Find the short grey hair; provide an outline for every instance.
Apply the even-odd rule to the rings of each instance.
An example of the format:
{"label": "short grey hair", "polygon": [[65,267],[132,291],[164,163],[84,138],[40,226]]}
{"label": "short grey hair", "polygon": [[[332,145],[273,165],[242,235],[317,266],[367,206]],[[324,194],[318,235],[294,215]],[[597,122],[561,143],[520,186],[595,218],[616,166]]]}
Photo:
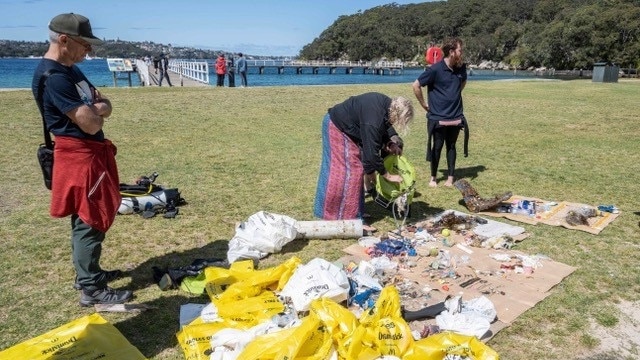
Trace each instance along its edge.
{"label": "short grey hair", "polygon": [[50,43],[58,43],[58,39],[61,34],[51,30],[49,30],[49,39]]}
{"label": "short grey hair", "polygon": [[409,128],[409,124],[412,120],[414,116],[414,109],[411,101],[404,97],[400,96],[392,99],[391,104],[389,108],[389,121],[394,127],[398,133],[404,135],[408,132]]}

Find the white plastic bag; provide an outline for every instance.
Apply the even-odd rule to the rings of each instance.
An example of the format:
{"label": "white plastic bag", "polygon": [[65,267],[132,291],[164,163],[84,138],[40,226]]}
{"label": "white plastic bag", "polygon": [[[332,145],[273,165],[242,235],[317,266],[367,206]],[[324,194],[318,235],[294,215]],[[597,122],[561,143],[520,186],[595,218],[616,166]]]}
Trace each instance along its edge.
{"label": "white plastic bag", "polygon": [[212,335],[210,341],[212,349],[212,353],[210,355],[210,360],[236,360],[248,343],[249,343],[259,336],[274,331],[279,331],[280,329],[276,324],[271,321],[266,321],[246,330],[229,328],[223,329]]}
{"label": "white plastic bag", "polygon": [[393,270],[398,268],[398,263],[393,261],[388,257],[384,255],[383,256],[375,257],[369,260],[369,263],[374,266],[376,270]]}
{"label": "white plastic bag", "polygon": [[294,309],[299,312],[309,310],[309,306],[313,300],[322,297],[327,297],[339,303],[347,299],[350,286],[346,273],[335,265],[321,258],[315,258],[306,264],[299,266],[283,288],[279,295],[282,297],[291,299]]}
{"label": "white plastic bag", "polygon": [[497,315],[497,312],[493,303],[486,296],[481,296],[467,301],[463,301],[460,313],[452,314],[448,312],[443,312],[436,317],[437,324],[441,329],[454,331],[469,336],[475,336],[480,339],[490,328],[490,323],[494,321]]}
{"label": "white plastic bag", "polygon": [[481,297],[474,298],[468,301],[463,301],[462,306],[461,313],[473,313],[478,315],[484,318],[491,323],[496,319],[497,313],[495,306],[488,298],[484,296],[479,296]]}
{"label": "white plastic bag", "polygon": [[287,216],[261,211],[250,216],[247,221],[240,224],[236,229],[235,235],[229,242],[229,248],[227,256],[229,262],[246,259],[258,260],[271,253],[279,252],[284,245],[295,239],[297,234],[296,225],[296,220]]}
{"label": "white plastic bag", "polygon": [[461,313],[451,314],[446,311],[444,311],[436,316],[436,323],[441,330],[447,330],[452,331],[469,336],[476,336],[479,340],[490,328],[490,322],[484,317],[475,313]]}

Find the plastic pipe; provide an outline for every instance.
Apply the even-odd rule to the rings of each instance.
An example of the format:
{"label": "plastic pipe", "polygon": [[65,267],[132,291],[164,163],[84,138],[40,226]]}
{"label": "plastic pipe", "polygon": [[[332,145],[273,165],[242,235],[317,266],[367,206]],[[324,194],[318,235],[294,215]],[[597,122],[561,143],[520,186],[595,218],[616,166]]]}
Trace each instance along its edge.
{"label": "plastic pipe", "polygon": [[296,239],[334,239],[359,238],[363,236],[363,224],[361,219],[354,220],[331,220],[309,221],[298,221],[296,226],[297,234]]}

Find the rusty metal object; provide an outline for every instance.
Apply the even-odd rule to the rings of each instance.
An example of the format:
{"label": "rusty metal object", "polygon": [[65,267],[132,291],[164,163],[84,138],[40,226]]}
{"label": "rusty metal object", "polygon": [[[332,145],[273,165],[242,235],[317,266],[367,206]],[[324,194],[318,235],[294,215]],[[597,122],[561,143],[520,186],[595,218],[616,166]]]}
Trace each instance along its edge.
{"label": "rusty metal object", "polygon": [[469,210],[476,213],[482,211],[497,207],[502,203],[508,200],[512,196],[512,192],[507,192],[501,195],[497,195],[492,198],[482,198],[474,188],[465,179],[455,181],[454,186],[462,193],[465,204]]}

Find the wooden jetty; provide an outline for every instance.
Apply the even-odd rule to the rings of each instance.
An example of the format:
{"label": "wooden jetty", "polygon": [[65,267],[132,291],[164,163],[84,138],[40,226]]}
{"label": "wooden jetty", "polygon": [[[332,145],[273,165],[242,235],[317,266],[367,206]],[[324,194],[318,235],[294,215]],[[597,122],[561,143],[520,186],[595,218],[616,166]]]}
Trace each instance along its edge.
{"label": "wooden jetty", "polygon": [[[318,74],[322,73],[329,74],[355,74],[398,75],[402,74],[404,69],[404,63],[397,61],[380,61],[376,62],[352,61],[310,61],[288,60],[247,60],[248,68],[257,68],[258,74],[264,74],[268,71],[278,74],[292,73],[297,74]],[[169,59],[169,75],[173,86],[210,86],[209,74],[211,66],[207,61],[199,60],[189,60]],[[159,84],[159,77],[154,68],[141,60],[136,60],[136,67],[142,86],[153,86]]]}

